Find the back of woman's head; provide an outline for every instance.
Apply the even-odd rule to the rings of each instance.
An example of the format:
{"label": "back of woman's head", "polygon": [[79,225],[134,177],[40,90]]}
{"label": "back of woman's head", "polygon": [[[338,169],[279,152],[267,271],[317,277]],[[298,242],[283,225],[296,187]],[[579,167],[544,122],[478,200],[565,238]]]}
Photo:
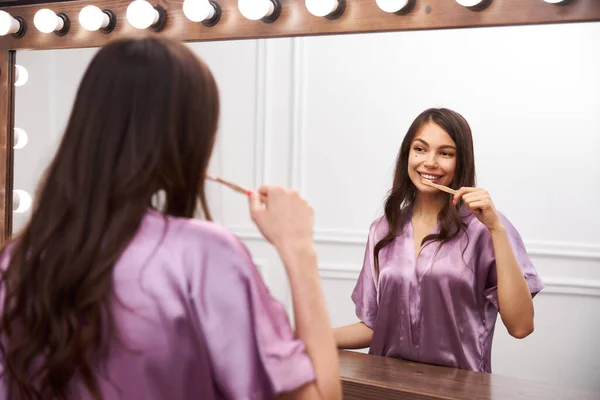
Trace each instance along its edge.
{"label": "back of woman's head", "polygon": [[206,218],[210,219],[204,192],[204,177],[209,163],[217,128],[219,109],[218,89],[209,69],[183,44],[156,38],[116,40],[99,50],[84,74],[61,144],[40,185],[31,220],[3,253],[9,262],[1,280],[4,299],[0,329],[4,369],[9,385],[11,399],[66,399],[71,379],[78,376],[97,400],[101,398],[99,384],[94,372],[107,353],[109,340],[116,334],[112,316],[112,272],[114,265],[135,234],[156,193],[162,193],[164,213],[176,216],[193,217],[199,200]]}

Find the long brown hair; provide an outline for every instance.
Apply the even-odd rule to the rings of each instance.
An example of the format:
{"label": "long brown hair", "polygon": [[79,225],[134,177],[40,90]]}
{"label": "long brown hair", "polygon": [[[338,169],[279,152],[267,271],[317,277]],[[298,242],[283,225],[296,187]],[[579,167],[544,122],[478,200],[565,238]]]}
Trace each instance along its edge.
{"label": "long brown hair", "polygon": [[199,201],[205,217],[210,219],[204,188],[204,180],[216,135],[219,112],[218,88],[209,69],[183,44],[159,38],[116,40],[99,50],[89,65],[80,84],[71,114],[59,148],[40,185],[31,219],[19,235],[2,249],[2,256],[11,259],[0,280],[4,288],[4,303],[0,324],[1,346],[10,399],[68,399],[72,378],[80,379],[95,399],[102,399],[100,385],[95,375],[96,367],[105,360],[110,339],[118,335],[111,309],[113,298],[113,267],[134,236],[156,193],[161,193],[164,201],[160,211],[172,216],[193,217]]}
{"label": "long brown hair", "polygon": [[[472,132],[469,125],[463,116],[456,112],[445,108],[432,108],[424,111],[414,120],[403,140],[397,157],[393,185],[385,202],[384,211],[388,226],[388,232],[374,245],[374,268],[377,277],[379,273],[379,252],[392,242],[402,228],[402,224],[413,204],[416,196],[416,189],[408,174],[408,161],[411,144],[416,136],[426,123],[435,123],[448,133],[457,146],[457,160],[455,174],[451,187],[455,189],[475,186],[475,171]],[[428,241],[437,241],[444,243],[454,239],[464,228],[464,224],[458,212],[459,205],[453,207],[449,201],[438,214],[439,233],[424,237],[422,244]]]}

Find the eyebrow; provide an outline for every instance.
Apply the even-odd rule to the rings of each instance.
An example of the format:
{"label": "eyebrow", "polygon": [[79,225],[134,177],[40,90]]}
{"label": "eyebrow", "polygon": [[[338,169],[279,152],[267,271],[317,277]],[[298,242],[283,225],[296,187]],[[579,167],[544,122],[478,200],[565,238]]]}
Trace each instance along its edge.
{"label": "eyebrow", "polygon": [[[448,148],[456,150],[456,147],[451,145],[443,145],[438,147],[441,149]],[[417,138],[413,140],[415,141],[419,141],[426,145],[426,146],[430,146],[429,145],[425,140],[418,138]]]}

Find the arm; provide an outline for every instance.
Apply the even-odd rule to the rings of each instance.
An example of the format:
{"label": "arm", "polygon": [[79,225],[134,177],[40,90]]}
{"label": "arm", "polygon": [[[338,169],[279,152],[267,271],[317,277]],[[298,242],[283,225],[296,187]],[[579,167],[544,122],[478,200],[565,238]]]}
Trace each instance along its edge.
{"label": "arm", "polygon": [[318,273],[317,260],[313,239],[313,210],[296,192],[277,187],[264,186],[250,196],[251,215],[264,237],[275,246],[283,262],[289,279],[295,315],[297,337],[304,343],[305,349],[314,369],[315,380],[308,383],[297,389],[284,394],[282,398],[298,400],[319,399],[341,399],[341,383],[339,377],[339,360]]}
{"label": "arm", "polygon": [[534,309],[532,297],[522,271],[517,261],[511,246],[510,241],[503,223],[499,222],[498,226],[490,230],[496,260],[498,295],[498,301],[501,318],[507,329],[510,335],[516,338],[525,338],[534,331]]}
{"label": "arm", "polygon": [[282,398],[293,400],[308,399],[341,399],[341,384],[339,378],[339,358],[324,299],[318,274],[316,253],[312,245],[301,245],[296,248],[281,252],[281,257],[287,269],[291,288],[297,335],[305,344],[307,353],[313,362],[316,378],[316,383],[310,384]]}
{"label": "arm", "polygon": [[[534,331],[534,310],[532,296],[543,287],[530,261],[522,241],[515,228],[508,221],[501,218],[494,205],[488,192],[479,188],[460,188],[454,196],[454,205],[462,198],[468,208],[488,229],[492,240],[495,284],[487,287],[495,287],[497,298],[497,307],[501,315],[502,320],[511,336],[518,338],[525,338]],[[529,275],[530,282],[526,281],[525,275]],[[510,243],[512,238],[515,243]]]}
{"label": "arm", "polygon": [[345,326],[339,327],[334,329],[335,338],[338,348],[343,349],[361,349],[370,347],[373,334],[373,328],[375,325],[378,311],[377,290],[374,277],[372,260],[376,229],[378,221],[375,221],[370,227],[364,254],[363,265],[351,297],[356,307],[356,314],[360,322]]}
{"label": "arm", "polygon": [[373,334],[373,330],[362,322],[336,328],[334,330],[334,334],[338,349],[362,349],[370,346]]}

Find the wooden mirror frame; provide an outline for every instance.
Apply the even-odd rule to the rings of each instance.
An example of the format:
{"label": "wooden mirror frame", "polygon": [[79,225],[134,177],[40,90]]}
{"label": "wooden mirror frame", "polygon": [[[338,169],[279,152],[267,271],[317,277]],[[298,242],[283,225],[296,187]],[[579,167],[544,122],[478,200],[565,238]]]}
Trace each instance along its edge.
{"label": "wooden mirror frame", "polygon": [[[152,5],[160,5],[166,12],[165,26],[157,34],[188,42],[242,39],[249,39],[416,30],[425,30],[564,23],[600,21],[600,0],[569,0],[564,4],[551,4],[541,0],[491,0],[486,8],[479,10],[470,9],[460,5],[454,0],[414,0],[414,5],[410,11],[402,15],[383,12],[377,5],[375,0],[346,0],[346,7],[343,14],[337,19],[330,19],[314,16],[307,11],[304,0],[279,0],[282,14],[273,22],[251,21],[243,17],[238,8],[238,0],[215,0],[223,11],[217,24],[211,27],[188,20],[183,13],[183,0],[149,0]],[[148,35],[146,31],[140,31],[130,26],[126,20],[126,9],[132,0],[78,0],[74,1],[17,6],[0,7],[14,17],[20,17],[26,22],[27,30],[21,38],[6,36],[0,38],[0,222],[0,244],[10,237],[12,232],[14,93],[16,50],[41,50],[98,47],[112,40],[124,37]],[[116,26],[111,33],[88,32],[79,25],[78,18],[79,11],[86,5],[95,5],[102,9],[110,9],[116,15]],[[33,24],[34,15],[40,8],[48,8],[57,13],[65,13],[70,19],[70,30],[62,37],[52,33],[45,34],[38,31]]]}

